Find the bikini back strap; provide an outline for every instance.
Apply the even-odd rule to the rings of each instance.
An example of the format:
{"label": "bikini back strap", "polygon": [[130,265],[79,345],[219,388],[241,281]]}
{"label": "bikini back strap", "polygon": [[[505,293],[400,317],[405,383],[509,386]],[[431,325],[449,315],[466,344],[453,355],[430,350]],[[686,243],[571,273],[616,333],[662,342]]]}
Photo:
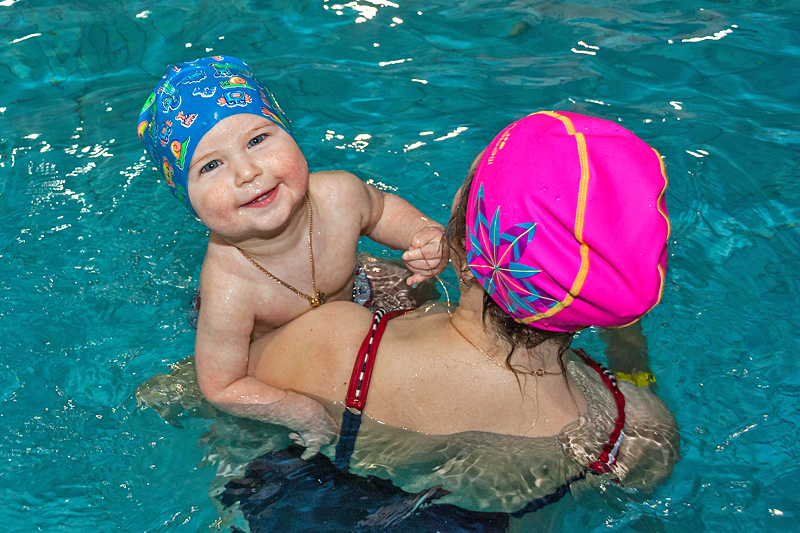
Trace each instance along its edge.
{"label": "bikini back strap", "polygon": [[391,308],[374,310],[372,328],[365,338],[356,358],[346,397],[346,408],[343,413],[339,439],[335,448],[335,457],[333,463],[338,469],[345,472],[349,470],[350,461],[361,424],[361,412],[364,408],[377,350],[388,321],[411,310],[403,310]]}
{"label": "bikini back strap", "polygon": [[603,382],[611,393],[615,402],[617,409],[617,416],[614,427],[607,442],[597,460],[587,466],[596,473],[601,474],[609,472],[612,465],[616,463],[617,458],[620,446],[624,438],[625,414],[625,397],[618,387],[616,378],[609,370],[604,368],[590,357],[581,349],[574,350],[587,365],[596,371],[600,376]]}
{"label": "bikini back strap", "polygon": [[361,424],[361,413],[357,414],[346,408],[343,413],[341,427],[338,441],[335,448],[335,456],[333,462],[334,466],[338,469],[346,472],[349,468],[350,460],[355,448],[355,444]]}
{"label": "bikini back strap", "polygon": [[370,332],[365,338],[356,358],[346,397],[346,407],[362,411],[365,405],[376,355],[380,341],[388,321],[409,311],[409,309],[378,309],[374,311],[372,328]]}

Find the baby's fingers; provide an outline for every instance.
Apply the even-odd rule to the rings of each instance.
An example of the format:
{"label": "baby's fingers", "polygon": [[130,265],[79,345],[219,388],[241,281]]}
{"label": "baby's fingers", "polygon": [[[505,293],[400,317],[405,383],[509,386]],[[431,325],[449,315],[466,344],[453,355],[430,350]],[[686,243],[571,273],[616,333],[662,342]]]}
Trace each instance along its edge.
{"label": "baby's fingers", "polygon": [[414,248],[404,252],[402,256],[402,260],[406,263],[416,261],[425,260],[425,250],[422,248]]}
{"label": "baby's fingers", "polygon": [[437,227],[426,227],[416,233],[411,240],[411,248],[417,248],[432,244],[438,245],[441,240],[443,233],[442,229]]}
{"label": "baby's fingers", "polygon": [[300,434],[296,432],[291,432],[288,436],[294,443],[304,447],[306,446],[306,444],[304,440]]}
{"label": "baby's fingers", "polygon": [[301,459],[306,460],[310,459],[319,452],[320,448],[320,446],[316,446],[310,445],[312,446],[307,447],[303,453],[301,455]]}
{"label": "baby's fingers", "polygon": [[405,280],[408,286],[412,286],[420,283],[432,277],[428,274],[414,274]]}

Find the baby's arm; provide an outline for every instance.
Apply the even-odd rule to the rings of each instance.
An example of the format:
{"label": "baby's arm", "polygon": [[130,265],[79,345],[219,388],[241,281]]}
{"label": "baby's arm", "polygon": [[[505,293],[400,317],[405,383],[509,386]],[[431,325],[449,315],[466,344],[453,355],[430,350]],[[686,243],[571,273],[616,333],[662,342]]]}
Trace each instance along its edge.
{"label": "baby's arm", "polygon": [[234,415],[285,426],[295,431],[292,439],[306,447],[303,457],[307,458],[315,454],[321,446],[328,444],[337,433],[338,427],[322,405],[308,396],[274,388],[248,375],[250,340],[254,318],[252,313],[244,311],[237,298],[219,298],[205,286],[195,345],[196,366],[198,382],[202,392],[208,401],[220,409]]}
{"label": "baby's arm", "polygon": [[362,220],[362,233],[377,242],[393,249],[406,250],[402,257],[406,265],[414,274],[406,280],[409,285],[417,284],[444,271],[447,265],[450,249],[442,243],[443,226],[425,215],[405,200],[393,194],[384,192],[359,180],[363,188],[364,210]]}

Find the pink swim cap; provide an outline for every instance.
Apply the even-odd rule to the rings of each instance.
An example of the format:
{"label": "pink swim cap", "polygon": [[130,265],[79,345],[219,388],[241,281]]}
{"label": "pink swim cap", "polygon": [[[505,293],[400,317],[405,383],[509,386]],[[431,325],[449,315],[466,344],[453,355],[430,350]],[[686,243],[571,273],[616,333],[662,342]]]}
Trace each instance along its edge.
{"label": "pink swim cap", "polygon": [[468,266],[490,296],[517,321],[544,330],[573,331],[590,326],[610,327],[626,325],[640,318],[660,301],[664,283],[670,227],[664,195],[668,180],[660,154],[632,133],[613,122],[571,113],[542,111],[510,124],[488,146],[477,168],[470,191],[466,217]]}

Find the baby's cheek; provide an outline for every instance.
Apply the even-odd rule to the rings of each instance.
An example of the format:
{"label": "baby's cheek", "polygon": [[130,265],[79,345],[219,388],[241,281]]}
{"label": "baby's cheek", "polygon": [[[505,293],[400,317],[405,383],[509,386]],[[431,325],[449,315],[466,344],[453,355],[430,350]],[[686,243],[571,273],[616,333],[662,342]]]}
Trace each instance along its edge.
{"label": "baby's cheek", "polygon": [[221,223],[230,218],[230,214],[226,212],[225,208],[226,204],[223,192],[212,190],[195,190],[193,195],[190,189],[190,199],[196,212],[205,225],[210,228],[214,229]]}

